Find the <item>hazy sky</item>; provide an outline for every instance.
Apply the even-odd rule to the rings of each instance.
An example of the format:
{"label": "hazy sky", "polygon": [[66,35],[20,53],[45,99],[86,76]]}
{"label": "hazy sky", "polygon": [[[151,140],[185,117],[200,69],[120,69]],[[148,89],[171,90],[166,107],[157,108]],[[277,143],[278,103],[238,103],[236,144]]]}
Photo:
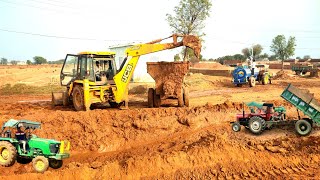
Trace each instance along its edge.
{"label": "hazy sky", "polygon": [[[105,50],[112,45],[139,41],[146,42],[171,35],[171,30],[166,20],[166,13],[173,13],[173,7],[178,5],[179,0],[137,0],[133,1],[123,0],[93,0],[89,1],[71,0],[66,1],[62,0],[0,0],[0,7],[1,11],[0,22],[0,57],[17,60],[28,60],[37,55],[52,60],[64,58],[66,53],[75,53],[86,50]],[[270,49],[271,41],[276,35],[283,34],[287,37],[295,36],[297,40],[296,52],[294,57],[308,55],[314,58],[320,58],[320,0],[212,0],[211,16],[207,19],[204,31],[207,35],[204,39],[202,54],[205,58],[215,58],[226,55],[232,55],[236,53],[241,53],[241,49],[257,43],[261,44],[264,48],[263,52],[271,54]],[[173,51],[178,52],[179,48]],[[44,36],[34,35],[39,34]]]}

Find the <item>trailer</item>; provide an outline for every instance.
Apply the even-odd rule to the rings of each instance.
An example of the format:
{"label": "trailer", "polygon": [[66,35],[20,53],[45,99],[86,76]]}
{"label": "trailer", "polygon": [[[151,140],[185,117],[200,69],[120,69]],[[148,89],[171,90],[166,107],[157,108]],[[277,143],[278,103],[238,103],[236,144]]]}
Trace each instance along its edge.
{"label": "trailer", "polygon": [[178,106],[181,107],[185,106],[189,107],[189,95],[187,87],[184,84],[184,78],[186,74],[189,70],[190,65],[188,60],[187,62],[147,62],[147,71],[155,81],[155,88],[148,88],[148,107],[160,107],[162,102],[167,99],[178,99]]}
{"label": "trailer", "polygon": [[[295,124],[295,128],[298,134],[303,135],[307,135],[311,133],[312,129],[312,128],[314,124],[319,125],[320,121],[320,105],[316,99],[314,99],[314,96],[310,93],[308,91],[299,89],[291,84],[289,84],[286,89],[282,92],[281,97],[283,98],[297,108],[298,116],[298,120],[296,120]],[[301,118],[300,113],[299,115],[299,109],[305,115],[309,118]]]}
{"label": "trailer", "polygon": [[[296,119],[287,119],[286,113],[286,109],[282,106],[276,107],[271,103],[258,103],[254,102],[246,103],[246,105],[250,108],[251,112],[246,114],[243,104],[243,112],[236,115],[236,122],[231,122],[233,131],[237,132],[241,130],[241,126],[243,126],[250,130],[254,134],[261,134],[264,130],[269,129],[275,126],[285,126],[294,125],[296,131],[300,136],[305,136],[310,134],[314,125],[320,125],[320,104],[314,99],[313,95],[306,90],[302,90],[295,87],[291,84],[289,84],[282,93],[281,97],[290,103],[297,108],[298,118]],[[301,117],[299,111],[303,112],[306,117]],[[257,108],[255,109],[251,107]]]}

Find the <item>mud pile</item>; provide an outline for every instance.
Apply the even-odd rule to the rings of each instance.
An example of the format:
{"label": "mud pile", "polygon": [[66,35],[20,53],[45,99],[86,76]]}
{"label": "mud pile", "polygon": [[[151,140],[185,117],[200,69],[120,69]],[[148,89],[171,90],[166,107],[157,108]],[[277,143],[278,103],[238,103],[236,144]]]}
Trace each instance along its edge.
{"label": "mud pile", "polygon": [[1,112],[0,123],[4,122],[9,117],[20,119],[27,119],[42,122],[42,129],[34,133],[42,137],[71,140],[72,154],[71,158],[66,160],[62,168],[57,170],[51,169],[42,174],[33,173],[32,164],[23,165],[17,163],[13,166],[8,168],[0,167],[0,179],[109,179],[215,179],[219,178],[226,179],[239,179],[256,178],[260,179],[295,178],[318,178],[320,158],[319,154],[320,150],[319,132],[314,131],[311,136],[302,138],[295,135],[293,129],[265,131],[261,136],[253,136],[244,127],[240,132],[236,133],[231,130],[229,122],[233,120],[236,113],[241,112],[242,104],[227,101],[222,104],[216,105],[208,104],[191,108],[135,108],[127,110],[107,109],[109,110],[98,109],[87,112],[75,112],[70,108],[52,108],[49,102],[23,103],[12,103],[0,104]]}
{"label": "mud pile", "polygon": [[273,75],[273,79],[278,80],[283,80],[294,79],[296,78],[284,71],[278,71],[274,77]]}

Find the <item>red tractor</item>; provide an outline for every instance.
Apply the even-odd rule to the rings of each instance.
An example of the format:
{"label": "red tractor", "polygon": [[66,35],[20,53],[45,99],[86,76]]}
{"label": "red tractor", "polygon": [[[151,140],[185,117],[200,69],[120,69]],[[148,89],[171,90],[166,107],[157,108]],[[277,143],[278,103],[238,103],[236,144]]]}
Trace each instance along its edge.
{"label": "red tractor", "polygon": [[286,117],[285,111],[286,112],[285,108],[281,106],[279,107],[274,107],[273,103],[263,103],[251,102],[245,104],[250,108],[250,113],[245,113],[244,106],[243,104],[243,111],[241,114],[237,114],[236,116],[236,120],[235,122],[231,122],[233,131],[237,132],[241,130],[241,125],[248,129],[254,134],[261,134],[266,128],[270,128],[275,124],[279,124],[285,121]]}

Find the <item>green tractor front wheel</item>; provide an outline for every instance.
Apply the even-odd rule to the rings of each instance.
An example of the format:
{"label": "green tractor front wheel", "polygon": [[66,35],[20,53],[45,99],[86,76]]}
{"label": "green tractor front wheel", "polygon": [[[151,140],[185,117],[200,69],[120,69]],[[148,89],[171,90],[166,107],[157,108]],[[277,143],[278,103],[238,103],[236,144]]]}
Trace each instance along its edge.
{"label": "green tractor front wheel", "polygon": [[7,167],[11,166],[16,162],[17,154],[16,148],[9,142],[5,141],[0,141],[0,165],[3,166]]}
{"label": "green tractor front wheel", "polygon": [[36,157],[32,160],[34,169],[36,170],[36,172],[42,173],[46,171],[47,170],[49,166],[49,162],[47,158],[43,156],[38,156]]}

